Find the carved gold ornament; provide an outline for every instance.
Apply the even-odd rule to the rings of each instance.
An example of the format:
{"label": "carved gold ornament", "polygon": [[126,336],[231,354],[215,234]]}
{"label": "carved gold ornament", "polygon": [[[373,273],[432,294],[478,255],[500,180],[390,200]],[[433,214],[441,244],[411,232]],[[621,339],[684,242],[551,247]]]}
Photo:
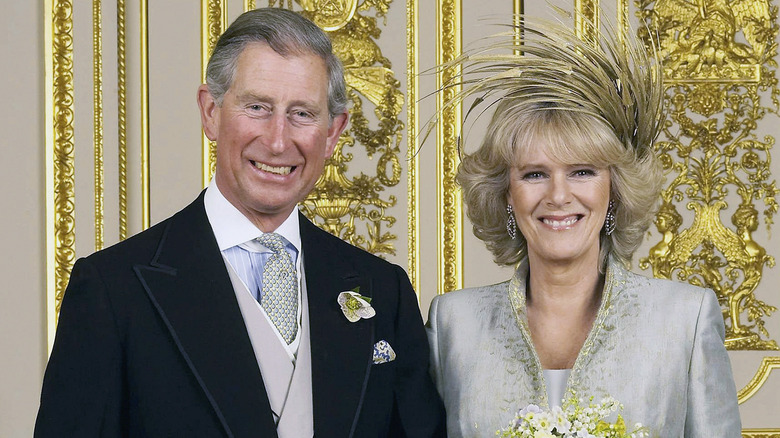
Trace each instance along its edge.
{"label": "carved gold ornament", "polygon": [[[334,51],[344,64],[348,97],[353,105],[350,110],[351,124],[341,137],[332,157],[327,161],[324,172],[310,195],[302,204],[304,214],[325,230],[355,245],[375,254],[396,254],[393,242],[398,236],[383,230],[383,225],[389,227],[397,221],[385,211],[397,204],[396,196],[381,196],[385,188],[396,186],[401,181],[401,167],[399,158],[403,124],[399,117],[403,104],[400,82],[396,79],[389,60],[384,57],[376,41],[381,33],[377,20],[385,17],[392,0],[296,0],[302,13],[328,32]],[[353,177],[347,174],[349,162],[353,160],[353,153],[362,153],[377,164],[371,176],[361,172]],[[290,2],[270,0],[269,5],[294,9]],[[365,113],[372,109],[377,123],[373,123]]]}
{"label": "carved gold ornament", "polygon": [[[73,27],[73,5],[71,1],[59,0],[46,3],[46,66],[46,105],[47,219],[47,313],[56,318],[75,258],[75,185],[74,128]],[[49,348],[52,344],[57,319],[48,318]]]}
{"label": "carved gold ornament", "polygon": [[[668,185],[662,193],[662,203],[655,224],[662,238],[639,263],[642,269],[652,268],[655,277],[672,278],[711,288],[717,293],[726,321],[726,346],[733,350],[779,350],[778,345],[765,328],[764,319],[777,310],[775,306],[760,300],[754,294],[765,266],[774,266],[775,260],[753,237],[762,216],[768,230],[778,209],[776,197],[778,188],[770,173],[770,151],[776,140],[768,135],[760,139],[754,131],[765,116],[778,111],[777,65],[773,58],[777,55],[778,9],[766,0],[656,0],[636,1],[639,14],[660,44],[666,85],[665,104],[668,118],[656,148],[667,174]],[[683,206],[693,214],[692,224],[683,230],[683,217],[678,210]],[[772,99],[769,107],[762,96]],[[646,30],[641,33],[647,39],[649,34]]]}

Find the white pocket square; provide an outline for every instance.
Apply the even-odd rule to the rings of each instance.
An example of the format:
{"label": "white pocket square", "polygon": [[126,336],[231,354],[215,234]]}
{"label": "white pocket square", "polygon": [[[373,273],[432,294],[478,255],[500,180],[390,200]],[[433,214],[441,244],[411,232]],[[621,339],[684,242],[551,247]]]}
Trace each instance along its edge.
{"label": "white pocket square", "polygon": [[393,361],[397,357],[394,351],[388,342],[384,340],[381,340],[374,344],[373,357],[373,364],[381,364]]}

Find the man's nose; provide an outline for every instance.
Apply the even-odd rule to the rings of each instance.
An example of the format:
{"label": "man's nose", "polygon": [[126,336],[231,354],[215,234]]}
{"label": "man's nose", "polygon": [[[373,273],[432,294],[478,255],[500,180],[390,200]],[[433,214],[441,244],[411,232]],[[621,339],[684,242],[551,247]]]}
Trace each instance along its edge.
{"label": "man's nose", "polygon": [[266,147],[271,151],[275,153],[280,153],[284,151],[289,144],[289,123],[286,114],[274,114],[271,118],[265,134],[266,142]]}

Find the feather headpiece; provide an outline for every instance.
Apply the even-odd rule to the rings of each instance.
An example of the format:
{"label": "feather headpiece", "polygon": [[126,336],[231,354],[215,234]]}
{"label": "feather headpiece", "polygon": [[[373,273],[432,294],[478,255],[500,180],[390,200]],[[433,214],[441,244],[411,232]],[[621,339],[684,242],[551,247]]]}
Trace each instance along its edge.
{"label": "feather headpiece", "polygon": [[[553,104],[555,108],[583,112],[605,121],[626,148],[642,157],[651,148],[662,122],[662,98],[661,67],[656,51],[649,52],[637,38],[624,30],[609,29],[605,32],[597,31],[591,40],[580,39],[573,30],[560,23],[520,16],[516,25],[510,26],[512,30],[482,39],[479,45],[439,68],[452,70],[455,74],[438,92],[457,86],[463,87],[461,91],[444,104],[443,112],[459,104],[473,95],[476,99],[464,116],[464,123],[476,108],[482,107],[479,115],[502,99],[521,99],[527,103]],[[430,133],[438,119],[438,114],[426,125],[425,138]]]}

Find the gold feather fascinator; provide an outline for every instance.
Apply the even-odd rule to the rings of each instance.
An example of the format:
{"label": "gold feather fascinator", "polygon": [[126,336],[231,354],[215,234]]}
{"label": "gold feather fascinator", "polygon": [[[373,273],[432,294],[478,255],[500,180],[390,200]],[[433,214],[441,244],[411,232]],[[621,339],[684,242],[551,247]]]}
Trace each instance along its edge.
{"label": "gold feather fascinator", "polygon": [[464,117],[464,124],[475,109],[478,117],[502,99],[521,99],[526,103],[540,103],[562,109],[586,113],[607,122],[627,149],[632,150],[639,156],[644,156],[651,147],[658,133],[662,120],[662,95],[661,68],[654,42],[650,42],[651,51],[626,29],[608,28],[604,31],[594,31],[591,39],[585,40],[578,37],[574,30],[561,23],[519,15],[515,25],[507,25],[510,30],[483,39],[456,59],[438,68],[451,72],[451,78],[438,92],[458,86],[462,87],[425,126],[423,141],[435,127],[441,113],[453,108],[473,96],[474,100]]}

